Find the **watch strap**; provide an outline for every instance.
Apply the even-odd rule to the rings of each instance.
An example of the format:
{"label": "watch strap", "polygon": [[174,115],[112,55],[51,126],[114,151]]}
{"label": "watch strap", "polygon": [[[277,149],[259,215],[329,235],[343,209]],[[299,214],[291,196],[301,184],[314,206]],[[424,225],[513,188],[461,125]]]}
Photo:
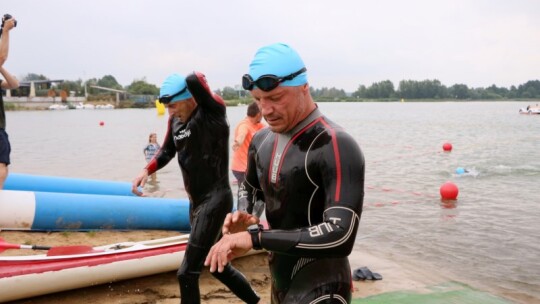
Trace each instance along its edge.
{"label": "watch strap", "polygon": [[263,226],[259,224],[260,225],[254,226],[256,225],[250,226],[248,229],[249,234],[250,232],[252,242],[252,246],[254,250],[262,250],[261,241],[260,243],[259,233],[263,230]]}

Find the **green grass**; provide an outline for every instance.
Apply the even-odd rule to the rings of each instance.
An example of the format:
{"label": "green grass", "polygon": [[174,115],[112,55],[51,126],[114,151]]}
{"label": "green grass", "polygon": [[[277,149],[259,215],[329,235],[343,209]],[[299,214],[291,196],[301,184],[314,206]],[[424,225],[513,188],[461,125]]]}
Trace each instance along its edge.
{"label": "green grass", "polygon": [[510,302],[486,292],[475,290],[464,284],[456,282],[449,282],[428,287],[430,291],[425,293],[419,293],[412,291],[403,291],[391,292],[359,299],[353,299],[352,304],[384,304],[388,303],[411,304],[475,304],[479,303],[486,304],[509,304]]}

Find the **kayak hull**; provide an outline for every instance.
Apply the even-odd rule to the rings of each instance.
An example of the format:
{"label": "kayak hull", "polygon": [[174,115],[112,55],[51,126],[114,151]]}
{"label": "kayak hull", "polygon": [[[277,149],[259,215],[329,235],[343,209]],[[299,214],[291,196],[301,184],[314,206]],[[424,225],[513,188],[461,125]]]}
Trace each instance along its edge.
{"label": "kayak hull", "polygon": [[187,236],[183,236],[156,240],[147,242],[131,243],[124,243],[118,247],[128,247],[123,249],[115,249],[118,244],[99,247],[95,247],[96,251],[91,253],[57,256],[36,255],[11,257],[5,256],[0,257],[0,302],[9,301],[62,291],[144,276],[171,271],[179,268],[187,246]]}

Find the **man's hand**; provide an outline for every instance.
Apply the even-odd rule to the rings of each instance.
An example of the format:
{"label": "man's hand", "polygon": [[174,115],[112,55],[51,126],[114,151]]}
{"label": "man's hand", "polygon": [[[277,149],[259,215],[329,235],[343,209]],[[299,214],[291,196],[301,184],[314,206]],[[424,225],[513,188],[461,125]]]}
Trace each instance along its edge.
{"label": "man's hand", "polygon": [[12,16],[12,18],[5,20],[3,20],[4,25],[2,29],[4,31],[2,32],[7,32],[14,28],[16,23],[16,21]]}
{"label": "man's hand", "polygon": [[245,212],[241,211],[236,211],[233,213],[229,213],[226,217],[222,229],[222,233],[223,235],[241,232],[246,231],[249,226],[259,223],[259,218]]}
{"label": "man's hand", "polygon": [[132,185],[132,193],[136,194],[138,196],[144,196],[144,195],[140,190],[139,192],[139,187],[143,188],[146,183],[148,178],[148,173],[147,169],[143,169],[139,175],[133,180]]}
{"label": "man's hand", "polygon": [[215,272],[216,270],[221,273],[226,265],[233,259],[238,256],[244,255],[246,253],[252,248],[252,244],[251,235],[246,231],[237,233],[224,235],[210,250],[204,263],[205,266],[210,266],[210,272]]}

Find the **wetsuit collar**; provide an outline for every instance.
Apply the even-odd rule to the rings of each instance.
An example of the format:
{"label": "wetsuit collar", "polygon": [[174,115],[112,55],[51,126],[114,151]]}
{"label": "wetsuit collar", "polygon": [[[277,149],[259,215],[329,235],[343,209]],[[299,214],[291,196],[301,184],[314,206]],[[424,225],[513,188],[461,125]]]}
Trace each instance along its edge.
{"label": "wetsuit collar", "polygon": [[292,136],[301,130],[306,126],[318,118],[322,116],[322,114],[319,110],[317,106],[306,118],[299,123],[292,129],[284,134]]}

